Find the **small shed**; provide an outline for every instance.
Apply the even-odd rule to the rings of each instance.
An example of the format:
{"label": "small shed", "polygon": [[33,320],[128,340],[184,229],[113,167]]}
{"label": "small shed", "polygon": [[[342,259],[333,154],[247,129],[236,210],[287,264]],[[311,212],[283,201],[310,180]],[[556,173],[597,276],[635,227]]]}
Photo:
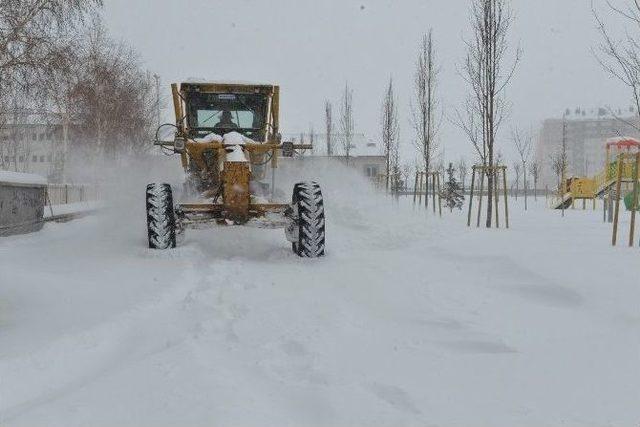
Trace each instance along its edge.
{"label": "small shed", "polygon": [[0,236],[29,233],[40,230],[44,223],[43,219],[46,195],[47,181],[42,177],[38,175],[6,171],[0,171]]}

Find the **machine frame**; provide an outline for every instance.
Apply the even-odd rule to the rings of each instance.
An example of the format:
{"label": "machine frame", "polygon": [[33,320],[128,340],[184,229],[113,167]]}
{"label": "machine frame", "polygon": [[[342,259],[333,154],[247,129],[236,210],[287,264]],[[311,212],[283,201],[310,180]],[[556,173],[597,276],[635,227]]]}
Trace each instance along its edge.
{"label": "machine frame", "polygon": [[[175,137],[173,141],[163,141],[156,138],[154,144],[180,155],[183,168],[188,175],[195,169],[201,173],[207,173],[209,168],[205,159],[205,153],[215,153],[222,167],[219,173],[219,189],[209,188],[202,194],[202,200],[176,204],[176,214],[182,227],[196,227],[212,222],[220,225],[245,224],[252,220],[255,225],[263,227],[286,227],[290,220],[291,205],[286,203],[260,202],[253,201],[250,186],[253,177],[252,165],[269,163],[272,171],[271,189],[273,198],[274,177],[280,156],[292,157],[297,150],[313,149],[312,145],[283,142],[279,130],[279,115],[280,89],[278,85],[226,82],[189,82],[171,85],[175,116]],[[208,141],[198,137],[201,130],[191,127],[187,115],[190,96],[192,92],[211,94],[261,94],[267,98],[267,106],[262,128],[258,131],[266,136],[263,141],[254,141],[247,138],[228,140],[227,135]],[[241,151],[245,156],[244,160],[235,156],[229,161],[230,153]]]}

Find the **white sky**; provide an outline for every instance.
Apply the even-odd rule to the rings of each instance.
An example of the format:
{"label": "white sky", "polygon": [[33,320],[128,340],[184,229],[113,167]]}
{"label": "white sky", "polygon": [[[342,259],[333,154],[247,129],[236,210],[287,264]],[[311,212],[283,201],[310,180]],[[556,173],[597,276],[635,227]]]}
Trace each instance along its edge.
{"label": "white sky", "polygon": [[[337,107],[345,81],[353,88],[356,130],[378,139],[381,101],[389,76],[393,76],[399,98],[404,157],[413,160],[413,133],[409,118],[414,64],[421,35],[433,27],[442,69],[439,93],[446,114],[462,103],[466,88],[456,69],[465,56],[463,39],[468,23],[469,0],[321,0],[105,0],[105,20],[113,35],[126,40],[140,52],[146,67],[162,76],[164,86],[194,76],[212,79],[255,80],[279,83],[282,88],[282,126],[284,132],[306,132],[312,123],[318,133],[324,127],[323,104],[327,97]],[[514,108],[500,135],[500,147],[508,158],[512,157],[509,129],[513,126],[535,129],[543,118],[560,116],[566,107],[628,106],[629,97],[623,86],[603,72],[590,51],[599,40],[591,12],[590,0],[512,0],[516,19],[512,32],[513,41],[523,48],[523,59],[507,95]],[[472,148],[459,130],[445,120],[439,137],[450,161],[462,154],[472,156]]]}

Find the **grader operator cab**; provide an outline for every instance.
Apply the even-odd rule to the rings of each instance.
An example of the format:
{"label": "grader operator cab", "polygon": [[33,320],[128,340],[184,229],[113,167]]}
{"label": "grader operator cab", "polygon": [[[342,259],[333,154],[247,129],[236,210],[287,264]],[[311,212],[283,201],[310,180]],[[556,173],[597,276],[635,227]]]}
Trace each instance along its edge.
{"label": "grader operator cab", "polygon": [[[286,239],[290,241],[294,252],[301,257],[319,257],[324,255],[325,243],[325,224],[323,198],[319,184],[315,182],[301,182],[294,185],[291,203],[278,203],[274,201],[275,173],[280,156],[292,157],[300,150],[312,149],[311,145],[282,141],[279,131],[279,87],[274,85],[212,82],[189,82],[171,85],[176,120],[176,124],[166,124],[159,127],[154,144],[169,154],[179,154],[186,175],[181,198],[185,200],[174,204],[173,189],[168,183],[152,183],[147,186],[146,197],[148,241],[150,249],[173,249],[185,228],[198,228],[209,225],[251,225],[266,228],[284,228]],[[172,138],[163,141],[158,137],[168,129],[172,129]]]}

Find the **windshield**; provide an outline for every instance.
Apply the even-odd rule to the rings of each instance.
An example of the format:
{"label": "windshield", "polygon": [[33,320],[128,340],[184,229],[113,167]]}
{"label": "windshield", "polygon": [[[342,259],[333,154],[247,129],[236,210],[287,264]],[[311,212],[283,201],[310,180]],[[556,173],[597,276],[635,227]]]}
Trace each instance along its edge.
{"label": "windshield", "polygon": [[235,130],[250,137],[255,138],[263,134],[264,130],[267,102],[267,97],[259,94],[229,94],[191,93],[187,102],[189,106],[188,119],[190,128],[198,134],[214,132],[221,135]]}

